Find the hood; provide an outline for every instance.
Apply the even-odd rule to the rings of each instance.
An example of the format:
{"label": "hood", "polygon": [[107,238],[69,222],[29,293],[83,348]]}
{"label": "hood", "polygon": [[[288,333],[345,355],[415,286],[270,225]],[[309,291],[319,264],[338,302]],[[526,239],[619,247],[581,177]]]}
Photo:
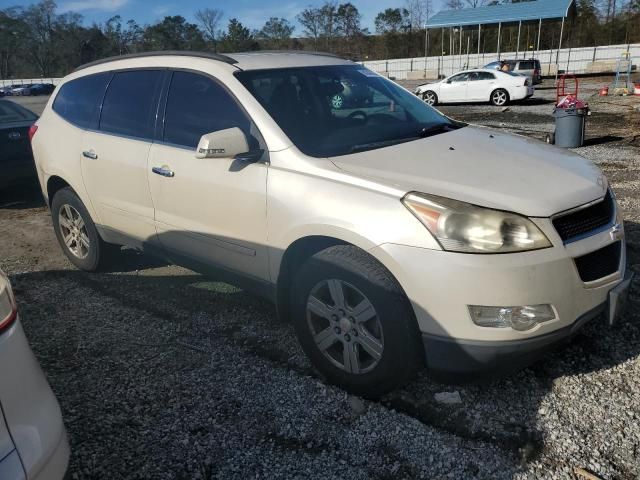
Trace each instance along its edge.
{"label": "hood", "polygon": [[485,128],[468,126],[457,130],[385,148],[332,158],[333,163],[342,170],[407,192],[414,191],[437,195],[491,208],[510,211],[533,217],[548,217],[554,214],[603,197],[607,186],[605,178],[595,164],[571,152],[528,138],[504,133]]}

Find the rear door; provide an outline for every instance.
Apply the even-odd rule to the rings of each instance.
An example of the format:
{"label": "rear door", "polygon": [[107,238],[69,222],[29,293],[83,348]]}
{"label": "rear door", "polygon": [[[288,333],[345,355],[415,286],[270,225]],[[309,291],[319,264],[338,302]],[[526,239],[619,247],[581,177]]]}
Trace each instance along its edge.
{"label": "rear door", "polygon": [[472,72],[469,76],[467,88],[467,96],[470,101],[488,101],[492,90],[496,87],[496,81],[495,76],[492,72],[479,71],[477,72]]}
{"label": "rear door", "polygon": [[102,226],[143,243],[155,240],[155,227],[153,221],[153,205],[148,183],[147,167],[148,156],[153,137],[159,98],[166,72],[162,70],[142,69],[115,72],[110,81],[103,100],[97,129],[85,131],[82,155],[82,171],[85,185]]}
{"label": "rear door", "polygon": [[446,81],[441,83],[439,100],[443,102],[464,102],[467,98],[466,96],[468,73],[464,73],[458,74],[451,77]]}

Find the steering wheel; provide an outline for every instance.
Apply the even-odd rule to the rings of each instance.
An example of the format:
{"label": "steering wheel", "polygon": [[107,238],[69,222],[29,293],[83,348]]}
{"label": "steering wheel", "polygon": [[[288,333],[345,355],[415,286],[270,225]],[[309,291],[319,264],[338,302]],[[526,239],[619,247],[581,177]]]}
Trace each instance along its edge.
{"label": "steering wheel", "polygon": [[362,123],[365,124],[367,123],[369,118],[367,114],[362,110],[358,110],[351,112],[347,117],[349,120],[354,119],[358,117],[361,117]]}

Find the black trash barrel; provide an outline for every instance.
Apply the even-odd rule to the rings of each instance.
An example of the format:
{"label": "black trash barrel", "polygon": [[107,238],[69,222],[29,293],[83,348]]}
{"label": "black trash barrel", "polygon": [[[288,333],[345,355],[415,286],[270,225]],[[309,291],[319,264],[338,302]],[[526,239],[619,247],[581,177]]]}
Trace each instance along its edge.
{"label": "black trash barrel", "polygon": [[555,108],[553,114],[555,121],[555,145],[560,147],[571,148],[579,147],[583,145],[585,136],[585,123],[588,112],[588,108],[580,108],[571,107],[567,108]]}

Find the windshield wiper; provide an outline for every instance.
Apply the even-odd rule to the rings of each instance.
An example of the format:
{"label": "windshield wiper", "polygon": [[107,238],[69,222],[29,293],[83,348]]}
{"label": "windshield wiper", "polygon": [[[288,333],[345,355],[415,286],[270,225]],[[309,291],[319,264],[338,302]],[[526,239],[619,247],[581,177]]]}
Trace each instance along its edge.
{"label": "windshield wiper", "polygon": [[449,124],[443,123],[439,124],[429,127],[425,127],[420,130],[419,135],[420,138],[425,138],[434,134],[448,132],[456,129],[456,127]]}

